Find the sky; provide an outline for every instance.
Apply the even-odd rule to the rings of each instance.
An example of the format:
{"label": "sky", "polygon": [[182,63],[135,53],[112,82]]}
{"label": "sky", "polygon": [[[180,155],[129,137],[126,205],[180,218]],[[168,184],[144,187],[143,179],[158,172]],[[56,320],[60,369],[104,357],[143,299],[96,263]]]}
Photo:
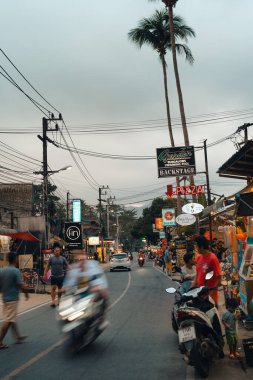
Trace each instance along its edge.
{"label": "sky", "polygon": [[[1,39],[0,72],[4,73],[3,69],[17,82],[21,89],[51,112],[58,116],[56,109],[61,112],[70,135],[65,134],[67,129],[59,123],[67,144],[83,150],[112,155],[151,157],[155,159],[139,160],[121,160],[101,158],[79,154],[74,156],[82,169],[81,173],[69,152],[48,143],[48,163],[52,171],[72,164],[72,169],[50,176],[58,188],[58,195],[65,201],[68,190],[73,198],[83,198],[87,204],[96,205],[98,197],[98,187],[110,186],[103,198],[115,197],[115,203],[124,205],[147,206],[153,198],[164,195],[167,185],[176,183],[173,177],[159,179],[157,175],[156,148],[169,146],[169,138],[166,120],[162,69],[157,53],[149,47],[137,48],[127,37],[129,30],[136,27],[142,18],[151,16],[156,10],[164,8],[161,1],[153,3],[146,0],[109,0],[105,1],[69,0],[14,0],[2,2],[0,30]],[[253,50],[251,42],[253,38],[252,20],[253,0],[179,0],[173,13],[183,17],[187,25],[194,29],[197,37],[187,42],[195,59],[193,66],[188,64],[183,57],[178,57],[179,70],[191,146],[202,147],[205,138],[208,145],[225,138],[235,132],[242,124],[251,122],[253,117],[252,96],[252,66]],[[42,133],[42,118],[44,114],[1,74],[0,79],[0,165],[24,174],[9,171],[8,176],[2,174],[2,182],[18,180],[38,182],[42,177],[31,173],[41,170],[42,154],[42,141],[36,136]],[[228,139],[207,149],[212,193],[230,195],[246,185],[246,181],[222,178],[215,172],[237,150],[232,140]],[[167,58],[169,95],[175,142],[176,146],[184,145],[171,55],[168,51]],[[50,104],[46,103],[21,77],[2,53],[3,51],[31,84]],[[205,171],[203,149],[196,152],[197,172]],[[49,132],[48,136],[59,144],[65,144],[60,132]],[[204,173],[195,176],[196,184],[206,184]],[[16,157],[10,156],[11,148],[15,150]],[[253,126],[249,130],[249,138],[253,136]],[[116,133],[115,129],[121,129],[121,133]],[[132,130],[138,126],[138,132]]]}

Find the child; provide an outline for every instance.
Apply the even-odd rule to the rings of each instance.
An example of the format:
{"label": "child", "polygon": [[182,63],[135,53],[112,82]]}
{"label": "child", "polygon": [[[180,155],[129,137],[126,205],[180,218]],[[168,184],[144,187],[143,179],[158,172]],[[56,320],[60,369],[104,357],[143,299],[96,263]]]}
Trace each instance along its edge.
{"label": "child", "polygon": [[196,270],[194,254],[192,253],[186,253],[183,257],[184,262],[185,264],[181,269],[182,277],[183,281],[182,286],[181,288],[183,293],[187,292],[190,289],[192,282],[194,279],[196,275]]}
{"label": "child", "polygon": [[222,321],[225,327],[225,331],[227,343],[229,347],[230,353],[229,357],[230,359],[234,359],[240,357],[240,354],[236,351],[237,345],[237,339],[238,341],[236,330],[236,318],[235,311],[238,305],[236,300],[233,298],[227,300],[226,305],[227,309],[225,311],[222,316]]}

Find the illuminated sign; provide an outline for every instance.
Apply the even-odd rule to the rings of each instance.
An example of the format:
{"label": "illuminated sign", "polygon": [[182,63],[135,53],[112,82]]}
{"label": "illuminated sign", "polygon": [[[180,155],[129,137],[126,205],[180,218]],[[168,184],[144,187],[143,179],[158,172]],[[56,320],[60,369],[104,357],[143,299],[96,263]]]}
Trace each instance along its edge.
{"label": "illuminated sign", "polygon": [[169,199],[173,197],[175,195],[195,195],[202,194],[206,193],[205,186],[207,185],[197,185],[181,186],[177,186],[176,185],[175,190],[172,185],[167,185],[167,192],[165,193]]}
{"label": "illuminated sign", "polygon": [[155,228],[158,230],[162,230],[163,228],[163,219],[161,218],[155,218]]}
{"label": "illuminated sign", "polygon": [[79,222],[77,223],[81,222],[81,200],[79,199],[73,199],[72,202],[72,218],[73,222]]}

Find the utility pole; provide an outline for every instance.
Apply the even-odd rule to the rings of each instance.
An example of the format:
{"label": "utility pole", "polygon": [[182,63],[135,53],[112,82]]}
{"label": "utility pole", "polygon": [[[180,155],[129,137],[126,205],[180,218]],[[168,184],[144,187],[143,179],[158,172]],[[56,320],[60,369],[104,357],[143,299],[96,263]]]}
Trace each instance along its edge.
{"label": "utility pole", "polygon": [[49,142],[55,144],[51,139],[47,137],[47,132],[50,131],[58,131],[58,126],[56,123],[55,128],[49,128],[49,122],[55,122],[61,120],[62,120],[62,118],[61,114],[59,114],[59,118],[54,118],[54,117],[53,113],[50,118],[43,117],[42,122],[42,137],[39,135],[36,136],[43,142],[43,168],[42,172],[43,178],[43,213],[45,220],[45,247],[47,250],[48,246],[48,233],[49,229],[48,210],[48,170],[47,147],[47,142]]}
{"label": "utility pole", "polygon": [[101,243],[102,249],[102,261],[104,264],[104,228],[103,217],[103,213],[102,202],[106,202],[106,200],[102,199],[102,195],[106,195],[107,194],[106,189],[110,189],[109,188],[108,184],[105,188],[105,186],[99,187],[99,200],[98,198],[99,204],[99,216],[100,228],[100,232],[102,244]]}
{"label": "utility pole", "polygon": [[66,205],[66,217],[68,223],[69,220],[69,197],[70,193],[68,190],[67,194]]}
{"label": "utility pole", "polygon": [[[207,141],[205,138],[204,143],[204,148],[205,166],[205,170],[207,186],[208,205],[209,206],[211,206],[211,194],[210,190],[209,173],[208,165],[207,150]],[[211,212],[208,217],[209,221],[209,232],[210,242],[212,242],[212,221]]]}
{"label": "utility pole", "polygon": [[115,200],[115,195],[113,199],[111,196],[108,198],[107,199],[106,211],[107,221],[106,225],[107,227],[107,237],[109,240],[110,236],[110,205],[112,205],[114,200]]}

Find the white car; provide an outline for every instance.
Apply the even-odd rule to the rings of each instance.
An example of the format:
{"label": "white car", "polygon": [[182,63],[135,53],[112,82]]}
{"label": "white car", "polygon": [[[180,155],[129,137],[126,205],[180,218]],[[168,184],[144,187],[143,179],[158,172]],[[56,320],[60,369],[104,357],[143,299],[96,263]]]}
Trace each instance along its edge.
{"label": "white car", "polygon": [[120,253],[117,253],[112,256],[110,260],[110,271],[112,271],[116,269],[127,269],[129,272],[131,269],[131,261],[128,254],[124,252]]}

